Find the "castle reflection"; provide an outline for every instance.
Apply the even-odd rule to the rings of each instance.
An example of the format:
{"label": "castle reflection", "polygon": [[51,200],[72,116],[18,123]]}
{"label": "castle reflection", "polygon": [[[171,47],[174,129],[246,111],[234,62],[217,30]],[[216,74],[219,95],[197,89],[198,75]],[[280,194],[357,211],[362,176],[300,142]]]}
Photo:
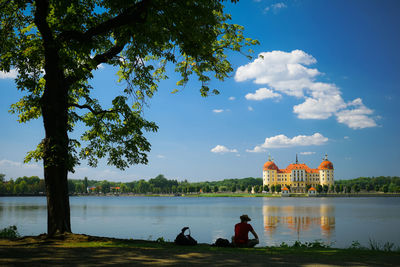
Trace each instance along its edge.
{"label": "castle reflection", "polygon": [[292,234],[296,233],[299,238],[302,232],[315,231],[320,231],[322,235],[328,238],[335,232],[335,207],[330,205],[312,206],[307,207],[301,206],[271,206],[263,205],[263,211],[264,225],[265,233],[272,237],[276,232],[291,230]]}

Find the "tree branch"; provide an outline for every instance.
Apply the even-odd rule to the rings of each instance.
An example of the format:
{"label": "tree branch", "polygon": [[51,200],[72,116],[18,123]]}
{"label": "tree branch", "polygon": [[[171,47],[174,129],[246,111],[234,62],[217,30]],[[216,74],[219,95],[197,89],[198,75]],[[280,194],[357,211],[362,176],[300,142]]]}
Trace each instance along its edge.
{"label": "tree branch", "polygon": [[121,111],[122,110],[102,110],[98,111],[94,110],[91,106],[86,104],[82,105],[74,103],[69,103],[68,107],[69,106],[72,107],[76,107],[82,109],[87,109],[93,113],[95,116],[100,115],[108,113],[113,113]]}
{"label": "tree branch", "polygon": [[67,30],[60,33],[59,38],[64,41],[75,40],[81,42],[91,42],[93,37],[106,33],[117,28],[131,24],[140,23],[144,22],[146,18],[146,9],[150,6],[151,0],[144,0],[130,7],[125,10],[120,14],[115,17],[101,23],[95,26],[90,28],[85,32]]}

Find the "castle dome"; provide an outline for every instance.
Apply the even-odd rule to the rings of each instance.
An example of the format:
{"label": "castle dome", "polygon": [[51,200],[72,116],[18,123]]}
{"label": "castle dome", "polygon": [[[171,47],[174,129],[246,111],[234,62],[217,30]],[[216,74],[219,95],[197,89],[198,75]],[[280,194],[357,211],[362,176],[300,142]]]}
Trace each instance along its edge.
{"label": "castle dome", "polygon": [[332,162],[328,161],[330,160],[325,160],[319,165],[318,169],[333,169],[333,165]]}
{"label": "castle dome", "polygon": [[279,170],[279,169],[273,161],[267,161],[264,165],[263,169],[266,170]]}
{"label": "castle dome", "polygon": [[318,168],[319,170],[323,169],[327,170],[325,169],[333,169],[333,165],[332,162],[329,161],[328,158],[327,154],[325,154],[325,157],[322,162],[319,166]]}

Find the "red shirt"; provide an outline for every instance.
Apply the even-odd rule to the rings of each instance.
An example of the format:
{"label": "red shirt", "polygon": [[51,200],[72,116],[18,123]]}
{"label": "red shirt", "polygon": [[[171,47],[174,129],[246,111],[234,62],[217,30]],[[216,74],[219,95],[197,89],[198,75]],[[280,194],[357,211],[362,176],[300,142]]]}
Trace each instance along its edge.
{"label": "red shirt", "polygon": [[234,239],[235,243],[240,244],[244,244],[248,242],[248,232],[253,230],[252,226],[250,224],[241,222],[235,225],[235,235]]}

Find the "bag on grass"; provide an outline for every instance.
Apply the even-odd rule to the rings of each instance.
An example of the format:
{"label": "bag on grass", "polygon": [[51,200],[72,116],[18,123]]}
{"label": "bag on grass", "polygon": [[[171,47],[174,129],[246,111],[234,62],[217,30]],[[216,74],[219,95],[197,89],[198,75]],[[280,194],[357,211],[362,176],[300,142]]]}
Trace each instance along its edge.
{"label": "bag on grass", "polygon": [[229,241],[229,240],[221,238],[219,238],[215,241],[214,246],[221,247],[231,247],[231,245]]}
{"label": "bag on grass", "polygon": [[[174,242],[176,243],[174,244],[181,245],[190,246],[197,245],[197,241],[193,238],[192,239],[189,227],[184,227],[183,229],[182,227],[181,233],[177,235],[177,236]],[[185,235],[185,231],[188,230],[189,230],[189,234],[187,235]]]}

